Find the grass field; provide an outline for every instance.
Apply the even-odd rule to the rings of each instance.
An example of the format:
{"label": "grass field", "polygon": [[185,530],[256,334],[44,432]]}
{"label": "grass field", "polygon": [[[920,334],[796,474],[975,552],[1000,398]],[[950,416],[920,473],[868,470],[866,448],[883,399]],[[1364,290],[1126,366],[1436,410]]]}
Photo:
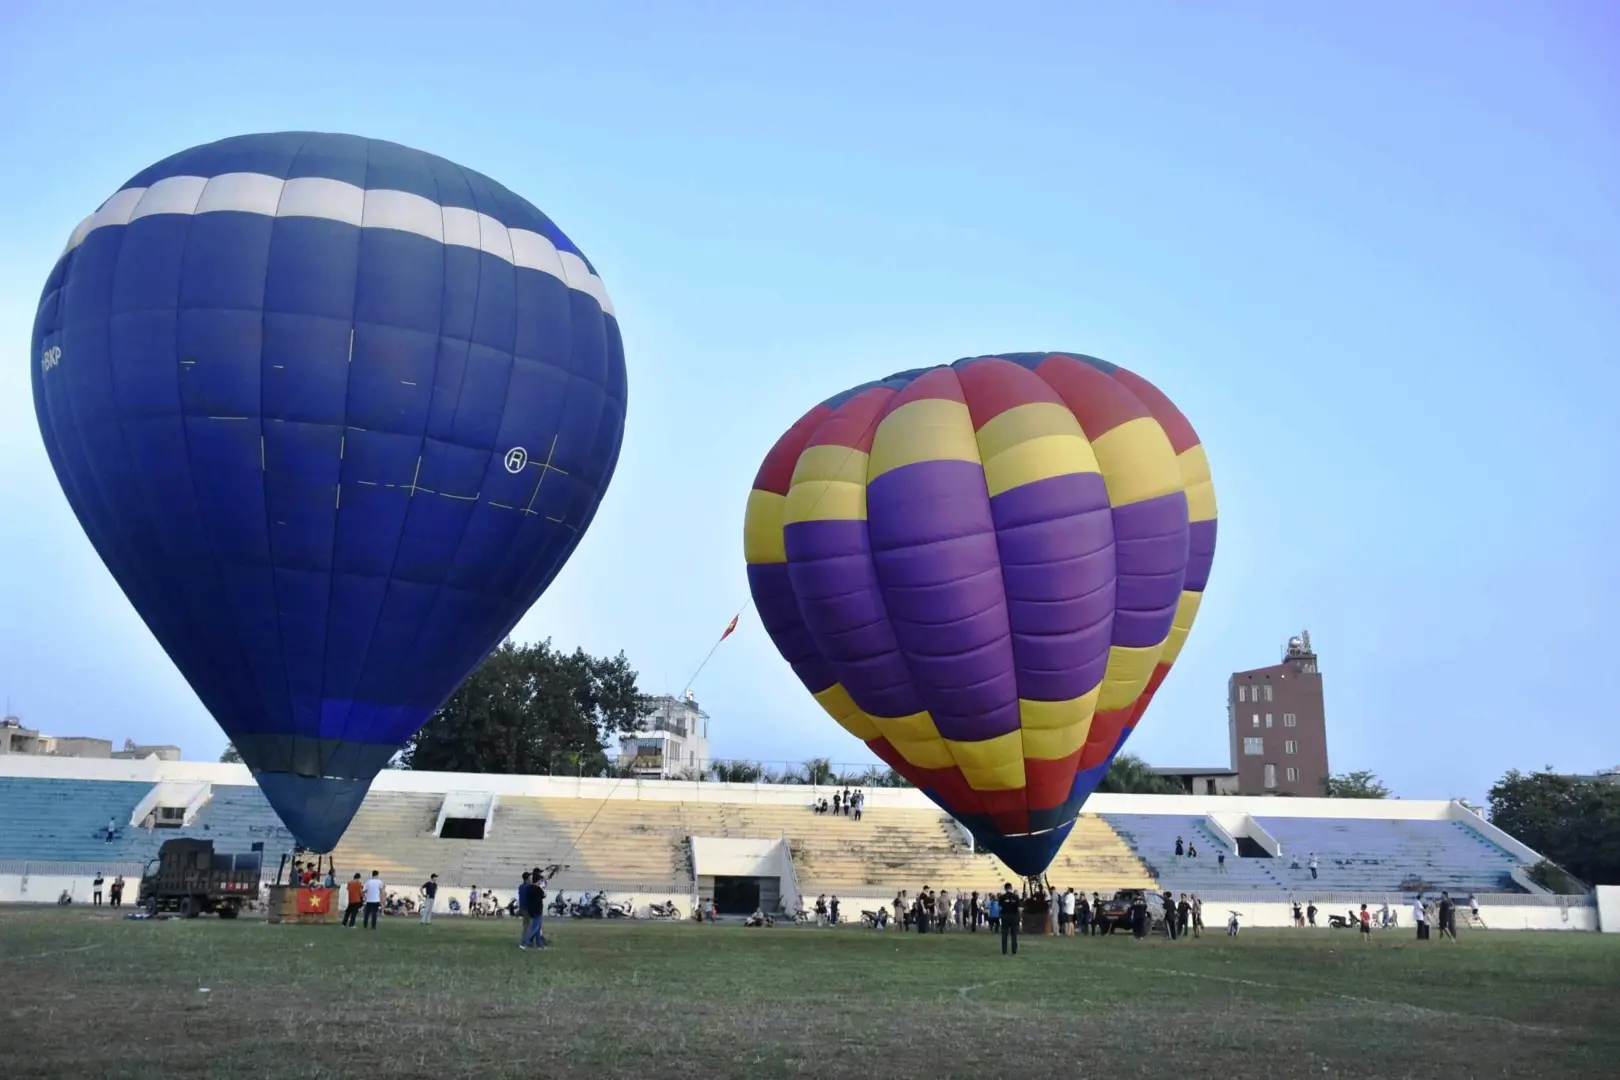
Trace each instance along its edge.
{"label": "grass field", "polygon": [[1620,1073],[1620,938],[1585,934],[1472,933],[1457,946],[1414,942],[1395,932],[1364,947],[1349,932],[1248,930],[1237,940],[1025,939],[1020,956],[1004,960],[986,934],[930,936],[865,931],[557,921],[545,953],[519,951],[513,921],[385,919],[379,931],[269,925],[255,920],[128,922],[89,911],[0,909],[0,1077],[480,1077],[860,1077],[864,1080],[1037,1077],[1380,1077],[1614,1076]]}

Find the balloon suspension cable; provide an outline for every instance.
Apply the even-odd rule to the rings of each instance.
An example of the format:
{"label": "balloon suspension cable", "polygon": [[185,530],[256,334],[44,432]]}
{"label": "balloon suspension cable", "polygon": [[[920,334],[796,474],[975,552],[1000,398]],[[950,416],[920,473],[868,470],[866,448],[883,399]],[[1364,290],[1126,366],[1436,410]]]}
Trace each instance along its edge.
{"label": "balloon suspension cable", "polygon": [[[833,474],[838,477],[842,474],[844,467],[858,450],[858,444],[864,441],[868,435],[872,433],[884,415],[879,411],[870,421],[852,446],[848,447],[846,454]],[[730,633],[729,629],[717,640],[686,682],[681,695],[683,699],[695,683],[697,679]],[[805,519],[812,518],[815,510],[831,489],[832,483],[826,482],[804,514]],[[733,622],[740,620],[741,615],[754,605],[752,593],[735,614]]]}

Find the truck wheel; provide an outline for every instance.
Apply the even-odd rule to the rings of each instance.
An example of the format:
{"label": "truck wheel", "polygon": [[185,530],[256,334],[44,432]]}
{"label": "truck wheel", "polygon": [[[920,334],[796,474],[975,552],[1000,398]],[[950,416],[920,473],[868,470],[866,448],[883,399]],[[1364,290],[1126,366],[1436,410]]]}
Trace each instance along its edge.
{"label": "truck wheel", "polygon": [[183,918],[189,919],[198,917],[200,913],[199,906],[194,896],[186,896],[182,901],[180,907],[180,913]]}
{"label": "truck wheel", "polygon": [[156,896],[152,896],[147,899],[145,903],[145,910],[148,916],[157,916],[159,909],[159,904]]}
{"label": "truck wheel", "polygon": [[217,912],[218,916],[222,919],[234,919],[238,917],[240,910],[239,906],[232,904],[226,904],[218,907]]}

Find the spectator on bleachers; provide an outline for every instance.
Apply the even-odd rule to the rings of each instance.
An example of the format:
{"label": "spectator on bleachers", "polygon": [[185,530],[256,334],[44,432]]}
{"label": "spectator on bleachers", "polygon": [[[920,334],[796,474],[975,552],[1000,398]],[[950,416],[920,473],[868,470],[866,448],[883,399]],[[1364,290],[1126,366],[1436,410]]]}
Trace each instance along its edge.
{"label": "spectator on bleachers", "polygon": [[1184,854],[1184,842],[1182,836],[1177,836],[1175,841],[1174,850],[1175,857],[1179,860]]}
{"label": "spectator on bleachers", "polygon": [[1188,858],[1197,858],[1198,856],[1196,845],[1194,841],[1189,841],[1188,844],[1187,854]]}
{"label": "spectator on bleachers", "polygon": [[1313,851],[1309,857],[1309,868],[1312,879],[1314,880],[1318,878],[1318,860],[1316,855]]}
{"label": "spectator on bleachers", "polygon": [[1226,873],[1226,853],[1224,848],[1217,851],[1217,871],[1220,873]]}
{"label": "spectator on bleachers", "polygon": [[116,818],[109,818],[106,830],[105,843],[111,843],[114,839],[117,832],[117,827]]}

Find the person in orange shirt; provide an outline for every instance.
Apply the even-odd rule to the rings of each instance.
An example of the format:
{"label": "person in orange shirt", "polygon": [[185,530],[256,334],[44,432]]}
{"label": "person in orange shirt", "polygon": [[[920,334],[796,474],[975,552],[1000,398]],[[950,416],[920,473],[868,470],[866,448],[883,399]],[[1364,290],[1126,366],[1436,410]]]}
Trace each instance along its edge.
{"label": "person in orange shirt", "polygon": [[342,921],[342,926],[353,928],[363,905],[363,885],[360,873],[356,872],[353,877],[346,885],[346,906]]}

